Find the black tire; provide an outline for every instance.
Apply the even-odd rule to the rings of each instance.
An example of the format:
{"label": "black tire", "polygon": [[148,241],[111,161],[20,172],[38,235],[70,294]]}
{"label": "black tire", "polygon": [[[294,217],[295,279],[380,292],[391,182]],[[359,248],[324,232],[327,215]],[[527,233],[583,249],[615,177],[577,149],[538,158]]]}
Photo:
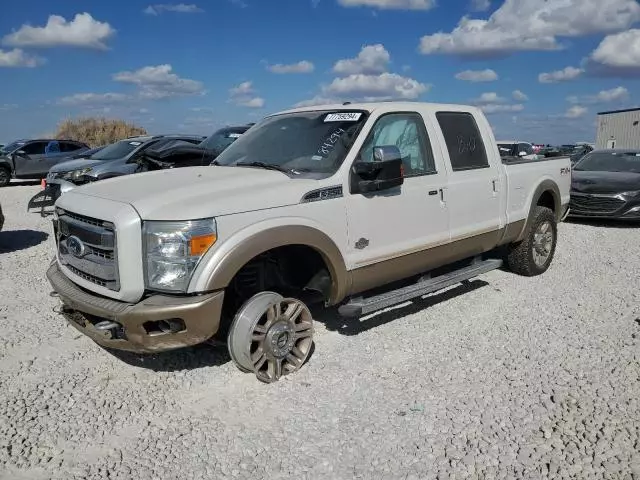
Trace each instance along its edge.
{"label": "black tire", "polygon": [[0,167],[0,187],[3,187],[8,186],[11,180],[11,174],[10,170],[5,167]]}
{"label": "black tire", "polygon": [[[554,257],[557,241],[557,221],[553,211],[546,207],[536,206],[532,213],[532,218],[529,226],[524,238],[521,242],[510,245],[507,257],[507,263],[511,271],[522,276],[535,276],[544,273],[549,267]],[[545,242],[536,242],[536,236],[544,235]],[[550,244],[548,243],[549,238],[547,232],[551,234]],[[540,232],[546,228],[545,232]]]}

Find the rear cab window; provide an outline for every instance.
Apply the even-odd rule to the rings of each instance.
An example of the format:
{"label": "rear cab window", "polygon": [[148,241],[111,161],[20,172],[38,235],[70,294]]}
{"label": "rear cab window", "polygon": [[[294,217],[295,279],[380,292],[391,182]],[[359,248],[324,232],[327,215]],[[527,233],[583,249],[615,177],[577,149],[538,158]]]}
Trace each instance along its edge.
{"label": "rear cab window", "polygon": [[467,112],[437,112],[436,117],[444,137],[449,155],[452,169],[454,172],[486,168],[489,168],[489,164],[485,146],[477,124],[472,114]]}

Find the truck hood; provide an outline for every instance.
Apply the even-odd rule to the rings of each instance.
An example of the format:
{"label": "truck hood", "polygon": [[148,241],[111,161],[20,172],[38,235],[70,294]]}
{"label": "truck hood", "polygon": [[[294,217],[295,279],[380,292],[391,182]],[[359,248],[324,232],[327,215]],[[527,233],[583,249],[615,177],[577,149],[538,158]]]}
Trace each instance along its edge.
{"label": "truck hood", "polygon": [[640,174],[628,172],[599,172],[572,170],[572,177],[571,190],[576,192],[585,193],[615,194],[630,191],[640,190]]}
{"label": "truck hood", "polygon": [[66,172],[100,165],[104,162],[100,160],[82,159],[71,160],[62,162],[55,165],[50,168],[49,172],[55,173],[60,172]]}
{"label": "truck hood", "polygon": [[309,179],[293,179],[281,172],[245,167],[204,166],[154,171],[104,180],[79,187],[70,193],[92,196],[129,204],[135,208],[143,220],[180,220],[212,217],[298,204],[305,193],[318,188],[318,181]]}

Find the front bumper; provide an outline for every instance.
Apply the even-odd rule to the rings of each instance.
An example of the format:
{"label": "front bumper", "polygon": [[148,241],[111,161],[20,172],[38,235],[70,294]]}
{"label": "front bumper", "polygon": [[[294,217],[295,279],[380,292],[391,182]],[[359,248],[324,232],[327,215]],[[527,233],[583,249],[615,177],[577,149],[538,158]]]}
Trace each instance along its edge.
{"label": "front bumper", "polygon": [[[155,295],[148,297],[136,304],[121,302],[96,295],[79,287],[68,279],[61,271],[55,260],[47,270],[47,276],[53,288],[62,301],[62,313],[71,325],[103,347],[140,353],[151,353],[176,349],[201,343],[209,339],[218,331],[222,309],[224,291],[196,296],[175,296]],[[159,328],[159,326],[170,326],[176,328]]]}

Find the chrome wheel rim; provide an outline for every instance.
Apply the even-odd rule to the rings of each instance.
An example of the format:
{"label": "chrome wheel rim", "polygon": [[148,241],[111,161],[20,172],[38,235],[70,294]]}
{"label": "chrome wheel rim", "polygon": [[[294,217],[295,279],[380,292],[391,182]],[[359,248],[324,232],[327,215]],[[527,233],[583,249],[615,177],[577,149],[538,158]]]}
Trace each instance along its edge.
{"label": "chrome wheel rim", "polygon": [[313,321],[311,313],[304,303],[296,299],[283,297],[275,292],[262,292],[249,299],[241,308],[234,319],[228,336],[228,346],[231,357],[238,367],[245,372],[253,372],[260,381],[270,383],[277,381],[283,376],[294,372],[301,368],[310,354],[313,341]]}
{"label": "chrome wheel rim", "polygon": [[537,228],[534,233],[532,250],[534,263],[539,267],[544,267],[550,257],[553,246],[553,237],[554,239],[553,227],[549,221],[543,221]]}

